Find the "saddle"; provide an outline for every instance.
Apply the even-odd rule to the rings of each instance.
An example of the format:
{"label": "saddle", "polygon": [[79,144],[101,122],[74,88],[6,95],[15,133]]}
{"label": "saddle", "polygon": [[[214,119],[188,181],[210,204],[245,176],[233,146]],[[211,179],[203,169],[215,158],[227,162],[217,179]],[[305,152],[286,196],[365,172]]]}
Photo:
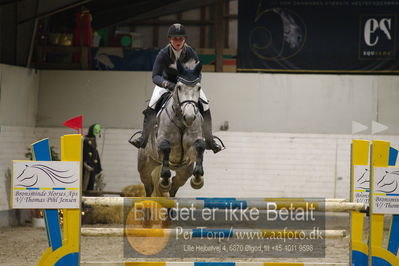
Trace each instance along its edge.
{"label": "saddle", "polygon": [[[157,114],[158,117],[159,115],[164,108],[165,110],[166,105],[172,97],[172,93],[169,91],[168,91],[161,96],[157,103],[155,107],[155,110]],[[206,101],[200,98],[199,101],[201,102],[199,103],[198,102],[197,106],[201,115],[203,116],[204,112],[204,109],[202,104],[200,104],[201,103],[208,104]]]}
{"label": "saddle", "polygon": [[166,106],[167,102],[171,99],[172,95],[170,91],[169,91],[165,93],[164,93],[160,98],[155,106],[155,110],[157,114],[157,116],[159,115],[161,110],[163,110]]}

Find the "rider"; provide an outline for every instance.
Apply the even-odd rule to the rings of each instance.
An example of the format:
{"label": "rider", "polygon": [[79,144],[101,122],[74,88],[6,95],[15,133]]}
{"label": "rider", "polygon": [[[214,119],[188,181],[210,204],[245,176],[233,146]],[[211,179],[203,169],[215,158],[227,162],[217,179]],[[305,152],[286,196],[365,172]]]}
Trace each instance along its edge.
{"label": "rider", "polygon": [[[138,148],[143,148],[146,146],[151,130],[156,123],[156,106],[162,95],[163,95],[169,91],[173,91],[177,82],[177,77],[176,60],[180,60],[180,62],[184,64],[191,63],[196,63],[200,60],[193,48],[186,44],[186,40],[187,36],[186,31],[183,25],[177,23],[169,26],[168,34],[169,44],[159,51],[154,64],[152,74],[153,83],[156,85],[148,106],[143,112],[144,116],[143,131],[140,137],[130,142]],[[212,134],[212,124],[211,115],[207,99],[202,89],[200,92],[200,101],[202,105],[204,122],[202,127],[207,149],[211,149],[215,153],[219,152],[222,148],[216,143]]]}

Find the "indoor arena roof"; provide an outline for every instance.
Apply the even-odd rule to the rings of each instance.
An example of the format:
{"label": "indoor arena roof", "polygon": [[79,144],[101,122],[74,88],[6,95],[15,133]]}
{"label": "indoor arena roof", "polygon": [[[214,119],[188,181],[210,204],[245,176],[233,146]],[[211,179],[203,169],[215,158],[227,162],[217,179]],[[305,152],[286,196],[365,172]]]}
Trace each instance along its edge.
{"label": "indoor arena roof", "polygon": [[80,6],[86,6],[90,11],[94,19],[93,24],[94,29],[98,29],[121,23],[128,22],[142,21],[195,8],[212,4],[216,2],[216,0],[129,0],[41,0],[0,0],[0,7],[18,2],[18,24],[31,22],[38,18],[42,18],[47,17],[64,12],[70,12]]}

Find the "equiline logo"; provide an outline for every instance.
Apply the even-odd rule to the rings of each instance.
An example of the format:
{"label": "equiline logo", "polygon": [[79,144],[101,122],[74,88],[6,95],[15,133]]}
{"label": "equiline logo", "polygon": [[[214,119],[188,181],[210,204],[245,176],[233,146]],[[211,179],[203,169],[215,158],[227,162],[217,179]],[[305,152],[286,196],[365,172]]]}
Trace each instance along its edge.
{"label": "equiline logo", "polygon": [[65,185],[68,184],[73,184],[79,180],[73,175],[72,170],[58,170],[48,166],[41,164],[34,164],[32,165],[25,165],[25,169],[23,169],[21,173],[17,176],[16,180],[17,182],[14,186],[28,188],[39,187],[43,184],[52,184],[55,186]]}
{"label": "equiline logo", "polygon": [[364,28],[364,40],[367,45],[372,47],[377,45],[381,37],[382,38],[386,38],[386,40],[392,40],[392,18],[388,18],[384,17],[379,19],[374,18],[370,18],[365,21]]}
{"label": "equiline logo", "polygon": [[396,15],[391,15],[387,14],[383,15],[361,16],[360,20],[360,24],[359,57],[362,59],[385,59],[389,58],[393,59],[396,55],[395,47],[396,43]]}

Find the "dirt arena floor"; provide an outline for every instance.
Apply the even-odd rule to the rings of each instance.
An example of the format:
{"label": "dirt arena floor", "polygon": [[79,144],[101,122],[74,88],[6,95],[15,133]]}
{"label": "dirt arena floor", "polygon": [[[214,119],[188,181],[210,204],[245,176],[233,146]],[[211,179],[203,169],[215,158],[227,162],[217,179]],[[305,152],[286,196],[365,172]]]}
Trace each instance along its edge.
{"label": "dirt arena floor", "polygon": [[[36,228],[29,226],[22,226],[20,227],[12,227],[0,228],[0,265],[9,266],[24,266],[35,265],[43,251],[48,247],[46,233],[44,229]],[[82,237],[82,241],[81,262],[104,261],[143,261],[143,259],[125,258],[123,250],[123,237]],[[245,259],[249,261],[299,262],[348,263],[349,259],[349,237],[342,239],[326,239],[326,258],[277,259],[259,259],[261,258]],[[201,261],[240,261],[240,259],[201,259]],[[195,261],[195,257],[190,259],[173,259],[173,261]],[[104,225],[98,225],[98,227],[104,227]],[[96,227],[94,224],[89,226]],[[151,261],[155,261],[153,258]]]}

